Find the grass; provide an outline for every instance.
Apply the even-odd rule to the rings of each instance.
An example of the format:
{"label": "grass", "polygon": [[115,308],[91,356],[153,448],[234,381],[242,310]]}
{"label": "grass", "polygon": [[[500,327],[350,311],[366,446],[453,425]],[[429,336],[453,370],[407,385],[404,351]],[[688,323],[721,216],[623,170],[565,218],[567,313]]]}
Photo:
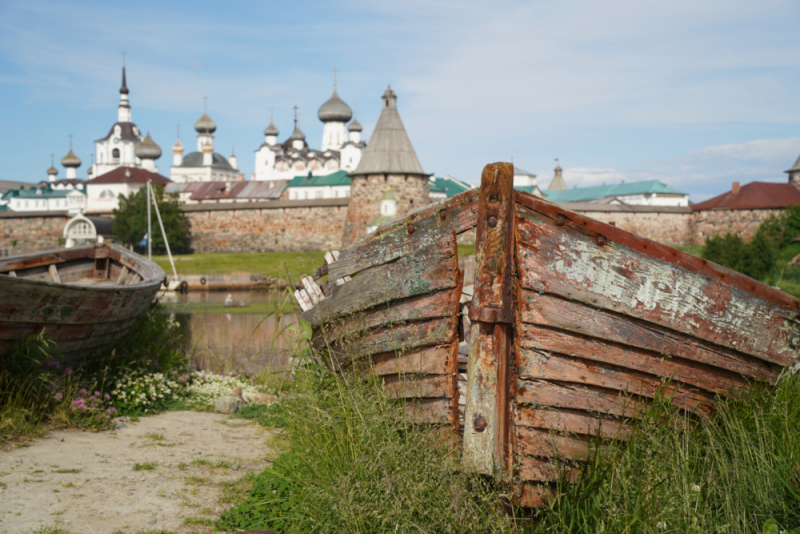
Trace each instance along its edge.
{"label": "grass", "polygon": [[671,245],[672,247],[677,249],[699,257],[702,253],[703,249],[703,244],[681,244],[679,245]]}
{"label": "grass", "polygon": [[204,466],[214,468],[229,468],[233,466],[234,462],[222,459],[214,460],[200,459],[196,459],[191,462],[192,465],[197,466]]}
{"label": "grass", "polygon": [[145,433],[144,437],[147,439],[154,441],[161,441],[165,439],[163,434],[157,433],[151,433],[147,432],[149,433]]}
{"label": "grass", "polygon": [[63,469],[58,469],[53,471],[53,473],[66,474],[71,474],[78,473],[82,472],[82,469],[78,468],[61,468]]}
{"label": "grass", "polygon": [[138,463],[134,464],[133,469],[135,471],[139,471],[154,470],[157,466],[159,462],[148,462]]}
{"label": "grass", "polygon": [[[311,251],[307,252],[274,252],[252,253],[209,253],[173,255],[179,275],[224,275],[238,273],[265,275],[277,278],[285,278],[285,272],[282,266],[284,262],[292,280],[298,281],[301,274],[311,274],[318,267],[323,264],[325,251]],[[153,260],[167,272],[172,272],[167,255],[153,256]],[[475,254],[475,245],[458,245],[458,255],[461,257]]]}

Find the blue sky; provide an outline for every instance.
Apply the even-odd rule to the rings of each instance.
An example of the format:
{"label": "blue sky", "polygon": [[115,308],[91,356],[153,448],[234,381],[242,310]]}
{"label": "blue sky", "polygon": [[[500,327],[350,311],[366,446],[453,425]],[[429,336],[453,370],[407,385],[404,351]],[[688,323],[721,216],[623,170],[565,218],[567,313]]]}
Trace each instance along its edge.
{"label": "blue sky", "polygon": [[320,146],[322,129],[315,112],[332,92],[332,67],[339,67],[339,95],[352,106],[358,102],[358,116],[368,139],[380,109],[380,96],[389,82],[397,92],[400,112],[425,171],[476,182],[485,163],[513,158],[515,164],[538,175],[542,186],[550,182],[555,158],[559,158],[570,187],[656,178],[688,192],[697,202],[730,188],[730,181],[781,181],[800,153],[800,4],[797,0],[558,0],[518,2],[431,1],[247,2],[60,2],[3,0],[0,4],[0,136],[4,180],[43,180],[53,152],[57,162],[68,150],[68,134],[73,134],[75,151],[84,163],[78,174],[83,177],[97,138],[103,138],[116,119],[122,50],[126,52],[133,120],[163,148],[159,170],[167,176],[178,123],[186,148],[195,144],[192,126],[202,113],[203,97],[208,96],[209,115],[217,122],[216,147],[226,157],[235,144],[240,169],[249,177],[272,106],[282,139],[292,133],[292,105],[300,107],[300,124],[312,147]]}

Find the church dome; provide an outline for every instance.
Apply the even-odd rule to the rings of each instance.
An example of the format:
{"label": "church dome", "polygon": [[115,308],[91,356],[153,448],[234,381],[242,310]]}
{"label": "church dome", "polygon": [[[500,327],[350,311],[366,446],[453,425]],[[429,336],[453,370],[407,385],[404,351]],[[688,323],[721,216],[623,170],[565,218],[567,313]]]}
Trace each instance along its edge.
{"label": "church dome", "polygon": [[363,130],[363,126],[356,120],[358,119],[353,119],[353,120],[348,126],[348,131],[353,132],[360,132]]}
{"label": "church dome", "polygon": [[160,148],[152,139],[149,133],[148,133],[144,140],[137,145],[135,149],[135,157],[142,159],[149,159],[154,160],[160,158],[162,154],[162,150]]}
{"label": "church dome", "polygon": [[51,166],[47,171],[47,174],[50,175],[56,175],[58,174],[58,170],[52,165]]}
{"label": "church dome", "polygon": [[71,147],[68,153],[61,161],[61,164],[65,167],[69,168],[72,167],[76,168],[80,166],[82,162],[74,153]]}
{"label": "church dome", "polygon": [[177,138],[175,143],[172,147],[173,152],[181,152],[185,149],[181,142],[179,138]]}
{"label": "church dome", "polygon": [[305,140],[305,134],[300,130],[299,126],[296,126],[294,131],[290,137],[290,140]]}
{"label": "church dome", "polygon": [[334,92],[330,99],[323,104],[319,109],[318,114],[319,119],[323,122],[348,122],[352,117],[352,109],[343,101],[339,97],[334,87]]}
{"label": "church dome", "polygon": [[213,133],[216,129],[216,125],[214,121],[205,113],[195,124],[195,130],[199,133]]}
{"label": "church dome", "polygon": [[275,136],[279,135],[279,131],[275,125],[274,124],[272,120],[271,120],[269,125],[265,128],[264,133],[265,136]]}

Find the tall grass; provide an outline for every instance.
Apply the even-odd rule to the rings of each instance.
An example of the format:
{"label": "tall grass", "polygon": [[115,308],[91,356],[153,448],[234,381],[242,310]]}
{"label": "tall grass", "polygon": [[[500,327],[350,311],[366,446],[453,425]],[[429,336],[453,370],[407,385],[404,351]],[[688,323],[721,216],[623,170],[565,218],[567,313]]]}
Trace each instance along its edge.
{"label": "tall grass", "polygon": [[334,374],[305,360],[280,402],[285,424],[285,448],[273,466],[259,476],[249,498],[223,516],[220,527],[229,530],[240,528],[258,529],[273,528],[280,532],[332,532],[343,533],[394,532],[515,532],[514,521],[501,506],[498,496],[503,489],[492,481],[460,470],[458,443],[436,429],[414,426],[406,419],[404,410],[386,395],[381,384],[377,380],[355,381]]}
{"label": "tall grass", "polygon": [[602,532],[760,533],[768,524],[777,524],[781,530],[800,529],[800,376],[790,376],[776,390],[759,386],[745,394],[718,401],[718,409],[712,419],[697,421],[677,418],[678,411],[665,400],[658,401],[637,426],[630,442],[605,455],[595,453],[582,470],[579,484],[560,483],[554,499],[542,513],[538,531],[571,533]]}

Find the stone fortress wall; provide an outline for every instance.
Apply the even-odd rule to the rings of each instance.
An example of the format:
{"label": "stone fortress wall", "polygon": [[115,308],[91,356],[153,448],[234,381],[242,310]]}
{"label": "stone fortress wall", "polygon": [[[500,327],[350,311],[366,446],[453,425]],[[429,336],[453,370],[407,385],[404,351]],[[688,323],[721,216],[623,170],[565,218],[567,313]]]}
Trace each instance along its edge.
{"label": "stone fortress wall", "polygon": [[[183,206],[189,226],[192,248],[196,253],[331,250],[343,248],[348,220],[348,198],[290,201],[285,200],[244,204],[234,207],[229,204],[204,204]],[[696,212],[660,212],[655,210],[631,212],[579,210],[580,213],[642,236],[668,245],[693,243],[702,244],[707,236],[732,232],[737,233],[745,239],[750,239],[761,222],[771,214],[777,214],[781,210],[719,210]],[[18,254],[63,247],[62,231],[70,217],[64,214],[22,213],[0,212],[0,253]],[[463,242],[475,242],[466,238]]]}

